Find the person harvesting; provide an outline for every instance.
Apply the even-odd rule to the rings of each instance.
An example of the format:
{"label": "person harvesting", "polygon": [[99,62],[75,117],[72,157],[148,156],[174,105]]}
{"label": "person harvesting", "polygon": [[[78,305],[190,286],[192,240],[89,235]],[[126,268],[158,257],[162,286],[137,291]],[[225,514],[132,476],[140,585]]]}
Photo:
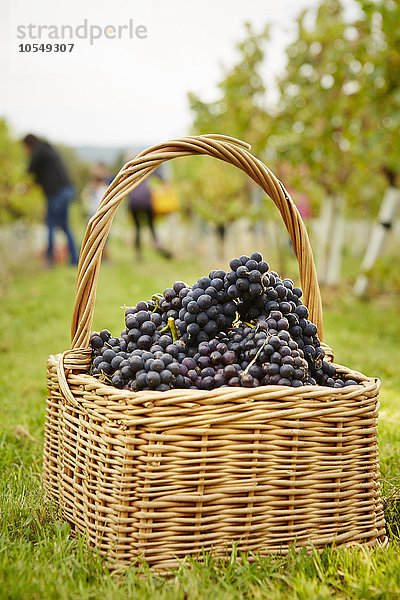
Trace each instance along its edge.
{"label": "person harvesting", "polygon": [[47,202],[46,223],[48,230],[47,262],[51,267],[54,263],[54,236],[56,228],[60,228],[65,234],[67,238],[71,264],[78,265],[78,256],[74,239],[68,221],[68,212],[70,203],[74,196],[75,192],[65,165],[59,153],[47,142],[32,134],[27,134],[22,141],[30,156],[28,169],[44,192]]}

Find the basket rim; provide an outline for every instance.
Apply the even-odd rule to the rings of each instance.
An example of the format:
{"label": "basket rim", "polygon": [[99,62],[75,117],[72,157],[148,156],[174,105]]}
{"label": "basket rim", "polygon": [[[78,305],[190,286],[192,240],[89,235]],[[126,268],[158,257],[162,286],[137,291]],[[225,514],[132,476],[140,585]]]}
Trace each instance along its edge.
{"label": "basket rim", "polygon": [[[258,386],[253,388],[237,387],[227,387],[210,390],[184,389],[172,388],[166,391],[146,390],[135,392],[130,390],[117,388],[88,373],[71,373],[67,368],[68,376],[63,362],[66,352],[49,356],[48,362],[56,361],[58,378],[64,397],[68,398],[73,404],[78,404],[79,400],[72,394],[67,378],[78,386],[88,386],[90,392],[101,392],[97,397],[112,396],[119,402],[129,400],[134,401],[135,405],[143,403],[143,405],[160,401],[164,404],[167,400],[173,403],[173,399],[191,402],[216,399],[222,396],[228,396],[222,401],[228,404],[234,401],[242,401],[248,404],[267,401],[282,402],[293,402],[297,400],[304,403],[310,401],[329,402],[356,398],[361,393],[371,395],[379,393],[381,382],[379,378],[366,376],[362,373],[336,363],[332,363],[339,373],[350,375],[361,383],[341,388],[313,385],[304,386],[297,388],[279,385]],[[265,394],[269,392],[270,398],[256,398]]]}

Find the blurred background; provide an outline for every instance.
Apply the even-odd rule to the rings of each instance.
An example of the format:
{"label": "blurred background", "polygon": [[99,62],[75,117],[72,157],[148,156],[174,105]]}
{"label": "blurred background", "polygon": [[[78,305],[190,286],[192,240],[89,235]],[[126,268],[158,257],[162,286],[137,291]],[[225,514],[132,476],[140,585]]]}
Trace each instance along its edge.
{"label": "blurred background", "polygon": [[[3,5],[1,68],[5,80],[0,102],[0,252],[3,274],[14,265],[29,260],[39,260],[46,251],[45,200],[41,189],[27,173],[28,158],[20,141],[28,131],[52,143],[62,155],[76,192],[69,214],[77,244],[90,217],[110,181],[127,160],[146,147],[181,135],[217,132],[244,139],[282,181],[297,204],[309,230],[321,284],[334,287],[346,280],[353,293],[363,296],[377,289],[400,291],[398,199],[400,194],[398,129],[400,121],[400,4],[392,0],[298,0],[275,2],[204,1],[199,5],[178,0],[148,5],[116,0],[111,7],[87,1],[84,14],[78,1],[64,6],[41,0],[33,5],[24,0]],[[167,260],[185,255],[211,264],[254,249],[262,251],[278,271],[291,272],[293,259],[290,244],[273,203],[241,173],[212,159],[195,157],[169,163],[150,184],[153,227],[141,216],[139,248],[130,201],[121,207],[111,231],[107,259],[118,262],[122,255],[149,261],[155,249]],[[132,22],[146,27],[145,39],[76,39],[72,52],[28,51],[27,44],[61,40],[17,38],[18,27],[29,23],[76,27],[85,21],[101,27]],[[62,232],[56,233],[56,263],[67,260],[67,246]]]}

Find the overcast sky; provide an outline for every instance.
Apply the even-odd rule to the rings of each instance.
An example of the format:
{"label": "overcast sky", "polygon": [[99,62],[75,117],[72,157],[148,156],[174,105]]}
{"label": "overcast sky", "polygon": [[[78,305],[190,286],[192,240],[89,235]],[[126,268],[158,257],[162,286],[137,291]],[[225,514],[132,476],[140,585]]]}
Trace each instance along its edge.
{"label": "overcast sky", "polygon": [[[48,0],[2,0],[0,6],[0,36],[1,42],[0,67],[3,83],[0,98],[0,116],[5,116],[18,135],[31,131],[55,141],[75,145],[81,144],[123,146],[154,143],[185,134],[191,122],[186,93],[192,90],[208,100],[215,98],[216,84],[221,77],[221,65],[228,67],[235,63],[234,43],[244,37],[244,22],[249,21],[259,30],[268,21],[272,26],[272,43],[267,47],[268,54],[263,70],[267,79],[273,81],[273,75],[283,68],[285,60],[283,50],[293,34],[294,19],[301,9],[316,5],[315,0],[180,0],[151,0],[139,2],[135,0],[72,0],[64,3]],[[97,39],[91,44],[89,39],[76,39],[72,53],[20,53],[17,46],[22,43],[68,43],[72,40],[49,39],[42,28],[43,40],[28,39],[27,25],[71,25],[74,29],[86,20],[88,28],[110,26],[109,34],[117,33],[119,25],[128,25],[131,18],[134,29],[141,24],[147,28],[147,37],[129,39],[127,29],[121,30],[122,39]],[[17,26],[20,35],[25,34],[25,39],[18,39]],[[36,26],[31,32],[37,37],[38,31]],[[145,32],[141,28],[138,33],[143,37]],[[47,33],[57,34],[54,28]]]}

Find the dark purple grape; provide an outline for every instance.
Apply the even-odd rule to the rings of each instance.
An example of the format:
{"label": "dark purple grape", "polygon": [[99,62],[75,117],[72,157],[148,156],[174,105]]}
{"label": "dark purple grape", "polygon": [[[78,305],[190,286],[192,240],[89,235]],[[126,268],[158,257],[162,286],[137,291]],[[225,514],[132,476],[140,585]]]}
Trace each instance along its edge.
{"label": "dark purple grape", "polygon": [[225,378],[223,374],[216,374],[214,377],[214,387],[217,388],[221,387],[226,384]]}
{"label": "dark purple grape", "polygon": [[354,385],[358,385],[358,384],[355,380],[349,379],[350,380],[346,380],[344,384],[345,387]]}
{"label": "dark purple grape", "polygon": [[147,335],[152,336],[156,330],[156,326],[151,320],[144,322],[141,326],[141,333]]}
{"label": "dark purple grape", "polygon": [[137,343],[138,347],[142,349],[146,349],[146,350],[150,348],[152,344],[152,338],[148,335],[141,335],[137,341]]}
{"label": "dark purple grape", "polygon": [[211,353],[210,349],[209,344],[208,342],[201,342],[198,347],[198,353],[203,356],[207,356]]}
{"label": "dark purple grape", "polygon": [[225,366],[234,364],[236,361],[236,354],[232,351],[226,351],[222,356],[222,361]]}
{"label": "dark purple grape", "polygon": [[216,350],[211,353],[210,358],[211,362],[213,365],[217,365],[221,363],[222,361],[222,357],[221,353]]}
{"label": "dark purple grape", "polygon": [[139,325],[140,326],[146,321],[150,319],[150,313],[144,310],[140,310],[136,315],[136,318]]}
{"label": "dark purple grape", "polygon": [[279,371],[282,378],[291,379],[293,375],[294,371],[294,367],[289,364],[284,364],[280,367],[280,371]]}
{"label": "dark purple grape", "polygon": [[196,319],[196,323],[202,328],[207,323],[209,319],[206,313],[205,312],[201,312],[197,315]]}
{"label": "dark purple grape", "polygon": [[201,376],[204,380],[205,377],[212,377],[212,379],[215,375],[215,369],[212,367],[207,367],[203,369],[202,369],[200,373],[200,378]]}
{"label": "dark purple grape", "polygon": [[173,285],[173,289],[177,294],[184,290],[188,288],[187,284],[181,281],[176,281]]}
{"label": "dark purple grape", "polygon": [[160,372],[160,378],[162,383],[167,385],[170,386],[173,380],[173,375],[170,370],[166,369],[165,369]]}
{"label": "dark purple grape", "polygon": [[124,381],[122,376],[119,372],[115,372],[111,380],[111,384],[116,387],[118,388],[122,388],[124,383]]}
{"label": "dark purple grape", "polygon": [[188,334],[191,336],[198,336],[196,335],[200,332],[200,328],[198,324],[193,322],[193,323],[188,324],[187,329]]}
{"label": "dark purple grape", "polygon": [[246,264],[246,269],[250,272],[254,270],[258,270],[258,262],[252,259],[250,259]]}
{"label": "dark purple grape", "polygon": [[196,366],[196,363],[194,359],[188,357],[183,359],[182,364],[189,370],[194,370]]}
{"label": "dark purple grape", "polygon": [[204,290],[208,287],[209,287],[211,283],[211,279],[208,277],[201,277],[197,282],[201,289],[202,288]]}
{"label": "dark purple grape", "polygon": [[250,284],[249,285],[249,280],[244,278],[239,278],[236,283],[236,289],[240,292],[242,292],[248,289]]}
{"label": "dark purple grape", "polygon": [[240,259],[236,258],[235,258],[230,261],[229,265],[232,270],[232,271],[236,271],[242,264],[242,262]]}
{"label": "dark purple grape", "polygon": [[308,310],[306,306],[304,305],[300,305],[296,307],[295,311],[297,315],[301,318],[307,319],[308,317]]}
{"label": "dark purple grape", "polygon": [[103,361],[103,358],[100,354],[100,356],[96,356],[93,361],[93,365],[96,369]]}
{"label": "dark purple grape", "polygon": [[255,387],[257,384],[257,382],[253,376],[248,373],[242,375],[240,380],[243,387]]}
{"label": "dark purple grape", "polygon": [[154,388],[158,386],[161,382],[161,378],[160,373],[153,371],[151,371],[147,373],[146,380],[147,385],[151,388]]}
{"label": "dark purple grape", "polygon": [[170,302],[172,299],[176,297],[176,293],[174,289],[170,288],[166,288],[163,293],[165,300]]}
{"label": "dark purple grape", "polygon": [[135,315],[131,314],[128,314],[125,319],[125,323],[128,330],[130,329],[134,329],[139,327],[139,323]]}
{"label": "dark purple grape", "polygon": [[214,288],[218,291],[222,291],[224,288],[224,284],[223,279],[217,278],[216,278],[212,280],[211,285]]}
{"label": "dark purple grape", "polygon": [[313,323],[309,322],[304,329],[304,334],[309,337],[312,337],[316,335],[317,333],[317,328]]}
{"label": "dark purple grape", "polygon": [[210,356],[199,356],[198,360],[197,361],[197,365],[198,365],[200,369],[207,368],[205,367],[211,366],[211,361],[209,357]]}
{"label": "dark purple grape", "polygon": [[236,283],[237,277],[237,276],[236,272],[232,271],[226,275],[225,280],[228,285],[232,285]]}
{"label": "dark purple grape", "polygon": [[107,375],[111,375],[113,372],[113,370],[111,364],[103,360],[97,367],[98,371]]}
{"label": "dark purple grape", "polygon": [[148,303],[144,301],[141,301],[137,303],[136,308],[137,311],[147,311],[148,309]]}
{"label": "dark purple grape", "polygon": [[213,389],[214,382],[213,377],[209,376],[202,379],[201,380],[201,389],[205,390],[209,390]]}
{"label": "dark purple grape", "polygon": [[216,320],[219,314],[220,314],[217,307],[215,306],[211,306],[207,309],[206,314],[209,320]]}
{"label": "dark purple grape", "polygon": [[243,265],[240,265],[236,271],[236,274],[238,278],[248,278],[249,274],[249,271],[247,267]]}
{"label": "dark purple grape", "polygon": [[304,385],[304,384],[301,380],[297,379],[292,379],[291,384],[292,387],[299,387]]}
{"label": "dark purple grape", "polygon": [[184,317],[184,322],[188,325],[196,322],[196,318],[197,320],[196,314],[188,312],[187,312]]}
{"label": "dark purple grape", "polygon": [[252,270],[251,270],[248,276],[250,283],[260,283],[261,281],[261,274],[259,270],[258,269],[254,269]]}
{"label": "dark purple grape", "polygon": [[237,371],[236,367],[232,364],[229,364],[224,367],[224,371],[225,377],[228,381],[230,379],[233,377],[237,376]]}
{"label": "dark purple grape", "polygon": [[180,368],[178,363],[175,362],[168,365],[167,369],[175,376],[178,376],[180,372]]}
{"label": "dark purple grape", "polygon": [[210,337],[212,337],[216,335],[218,331],[218,327],[215,321],[211,320],[209,320],[207,324],[204,327],[204,332]]}
{"label": "dark purple grape", "polygon": [[151,361],[150,368],[151,371],[154,371],[160,373],[165,367],[164,363],[161,359],[157,358],[155,360]]}
{"label": "dark purple grape", "polygon": [[147,373],[145,372],[140,372],[142,373],[138,373],[137,376],[136,380],[138,385],[138,388],[141,389],[145,388],[147,384]]}
{"label": "dark purple grape", "polygon": [[124,366],[120,369],[120,370],[122,377],[126,380],[133,378],[134,374],[134,373],[130,366],[128,365]]}
{"label": "dark purple grape", "polygon": [[196,301],[192,300],[192,302],[191,300],[187,306],[187,308],[188,312],[195,315],[195,314],[199,313],[201,309]]}
{"label": "dark purple grape", "polygon": [[93,349],[99,349],[103,346],[104,342],[102,338],[97,334],[92,334],[90,340],[90,344]]}
{"label": "dark purple grape", "polygon": [[236,285],[230,285],[227,291],[229,298],[237,298],[239,295],[239,291]]}
{"label": "dark purple grape", "polygon": [[262,377],[262,371],[261,367],[257,364],[255,363],[248,369],[248,373],[255,379],[259,381]]}
{"label": "dark purple grape", "polygon": [[103,329],[99,334],[99,335],[103,341],[104,342],[108,342],[109,338],[110,340],[111,335],[110,331],[106,329]]}

